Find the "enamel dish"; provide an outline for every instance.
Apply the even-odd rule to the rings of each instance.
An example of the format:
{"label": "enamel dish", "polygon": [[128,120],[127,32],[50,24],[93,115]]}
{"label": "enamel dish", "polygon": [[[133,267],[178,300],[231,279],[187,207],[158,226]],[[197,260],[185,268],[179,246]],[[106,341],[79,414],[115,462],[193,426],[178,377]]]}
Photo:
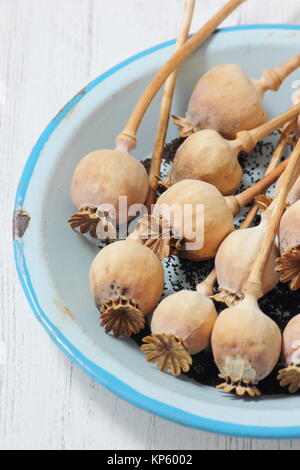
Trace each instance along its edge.
{"label": "enamel dish", "polygon": [[[154,74],[173,52],[174,41],[170,41],[138,54],[109,70],[84,88],[62,109],[41,135],[26,164],[17,191],[15,205],[15,259],[21,283],[34,314],[57,345],[88,374],[115,394],[144,409],[168,419],[201,429],[240,436],[272,438],[285,438],[300,437],[300,396],[271,397],[265,396],[258,400],[239,399],[210,387],[200,385],[188,379],[176,379],[146,362],[144,356],[131,339],[118,339],[106,334],[99,326],[98,314],[89,292],[88,279],[89,266],[98,249],[96,244],[70,230],[66,220],[74,212],[69,193],[72,172],[82,156],[98,148],[112,148],[115,135],[121,130],[137,99]],[[183,115],[190,95],[198,78],[211,67],[220,63],[231,62],[239,64],[250,77],[259,77],[262,70],[276,66],[299,52],[300,27],[283,25],[256,25],[221,29],[182,66],[173,105],[173,113]],[[138,136],[138,147],[134,153],[141,160],[150,155],[156,128],[160,101],[158,96],[148,111]],[[292,87],[296,88],[300,72],[290,76],[277,94],[268,91],[264,102],[271,118],[287,109],[291,101]],[[169,130],[168,141],[178,135],[174,125]]]}

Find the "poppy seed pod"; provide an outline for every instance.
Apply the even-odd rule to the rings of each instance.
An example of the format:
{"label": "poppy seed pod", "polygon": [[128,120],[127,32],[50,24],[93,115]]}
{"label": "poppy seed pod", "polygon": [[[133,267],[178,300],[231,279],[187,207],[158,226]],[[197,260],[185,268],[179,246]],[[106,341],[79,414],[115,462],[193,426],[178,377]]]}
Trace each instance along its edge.
{"label": "poppy seed pod", "polygon": [[215,362],[220,372],[220,376],[225,382],[217,386],[227,392],[233,390],[239,395],[249,394],[251,396],[260,395],[260,390],[256,387],[257,383],[270,374],[278,361],[281,349],[281,333],[276,323],[267,316],[259,309],[256,299],[247,297],[236,306],[223,310],[218,317],[215,323],[212,334],[212,348]]}
{"label": "poppy seed pod", "polygon": [[[131,237],[138,238],[154,250],[157,255],[161,258],[176,254],[189,259],[196,260],[208,259],[214,256],[221,241],[234,229],[232,212],[221,193],[213,185],[197,180],[185,180],[174,185],[161,195],[158,199],[152,216],[144,216],[140,221]],[[196,243],[197,239],[201,239],[199,248],[186,249],[186,243]],[[197,211],[203,207],[203,212]]]}
{"label": "poppy seed pod", "polygon": [[191,356],[205,349],[209,344],[212,329],[217,317],[216,310],[212,301],[204,295],[193,291],[182,290],[165,298],[156,308],[153,315],[151,325],[151,336],[144,337],[141,349],[146,355],[149,362],[155,363],[159,369],[165,372],[170,371],[174,375],[179,375],[182,371],[187,372],[192,362]]}
{"label": "poppy seed pod", "polygon": [[249,79],[243,70],[236,64],[221,64],[214,67],[204,74],[198,82],[192,94],[185,118],[175,117],[174,121],[180,128],[180,136],[187,136],[204,128],[216,130],[226,138],[233,139],[239,131],[251,129],[264,123],[268,118],[263,103],[264,94],[268,90],[277,91],[284,79],[300,66],[300,55],[298,54],[281,66],[272,70],[265,70],[259,80]]}
{"label": "poppy seed pod", "polygon": [[[253,264],[253,260],[257,257],[263,237],[264,237],[270,212],[269,211],[262,214],[262,220],[258,226],[244,229],[236,230],[227,236],[220,246],[215,259],[215,266],[219,288],[219,292],[213,297],[218,301],[224,302],[227,306],[231,306],[243,299],[243,286],[248,278]],[[262,276],[263,295],[273,289],[279,281],[279,274],[275,272],[276,260],[279,255],[279,250],[275,242],[273,242]]]}
{"label": "poppy seed pod", "polygon": [[129,336],[140,331],[144,327],[145,315],[153,311],[160,299],[164,288],[164,271],[161,263],[155,254],[145,246],[130,240],[124,240],[110,244],[101,250],[92,263],[89,276],[91,292],[96,306],[100,312],[101,326],[105,327],[106,332],[112,331],[115,336],[124,335]]}
{"label": "poppy seed pod", "polygon": [[234,148],[234,144],[226,140],[216,131],[210,129],[206,129],[193,134],[187,138],[177,150],[169,175],[169,179],[173,184],[185,179],[200,179],[216,186],[222,194],[226,195],[234,193],[241,181],[243,172],[237,158],[233,158]]}
{"label": "poppy seed pod", "polygon": [[[142,163],[133,157],[128,152],[117,150],[97,150],[85,156],[78,164],[73,175],[71,187],[71,195],[74,205],[78,208],[78,212],[74,214],[69,220],[71,227],[74,228],[80,227],[81,233],[90,232],[92,236],[96,236],[96,231],[97,225],[103,221],[103,214],[101,214],[101,208],[105,211],[107,207],[111,207],[114,214],[110,214],[111,218],[117,223],[119,222],[119,196],[127,196],[127,206],[129,207],[134,204],[143,204],[146,199],[149,185],[148,180],[147,173]],[[125,214],[125,222],[129,218]]]}
{"label": "poppy seed pod", "polygon": [[260,193],[273,183],[280,175],[288,163],[287,159],[266,176],[244,191],[234,196],[224,197],[215,186],[200,180],[184,180],[172,186],[159,197],[154,208],[153,214],[141,217],[134,231],[128,237],[143,243],[154,251],[160,259],[175,254],[196,261],[211,258],[215,256],[219,246],[224,239],[234,228],[233,215],[237,215],[242,208],[254,199],[256,195]]}

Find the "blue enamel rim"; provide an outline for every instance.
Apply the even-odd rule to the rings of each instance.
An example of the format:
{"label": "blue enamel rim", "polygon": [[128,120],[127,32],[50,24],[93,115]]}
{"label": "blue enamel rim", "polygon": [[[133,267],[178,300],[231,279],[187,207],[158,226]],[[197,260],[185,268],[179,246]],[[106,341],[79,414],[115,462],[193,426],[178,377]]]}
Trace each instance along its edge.
{"label": "blue enamel rim", "polygon": [[[138,392],[88,359],[72,344],[68,340],[50,320],[42,309],[37,298],[27,267],[23,244],[22,240],[14,240],[14,251],[17,270],[20,281],[28,301],[35,315],[52,339],[65,354],[95,380],[120,397],[135,405],[164,418],[189,426],[212,432],[244,437],[261,438],[300,438],[300,426],[284,427],[270,427],[242,425],[204,418],[191,414],[148,397]],[[176,40],[170,40],[137,54],[115,66],[91,82],[72,99],[64,107],[48,125],[36,143],[27,161],[18,185],[15,201],[15,210],[22,208],[35,166],[40,156],[41,151],[53,132],[63,119],[80,100],[94,88],[120,70],[143,57],[174,44]],[[280,24],[272,25],[259,25],[253,25],[230,27],[217,30],[216,34],[236,31],[266,29],[289,30],[300,30],[300,26]]]}

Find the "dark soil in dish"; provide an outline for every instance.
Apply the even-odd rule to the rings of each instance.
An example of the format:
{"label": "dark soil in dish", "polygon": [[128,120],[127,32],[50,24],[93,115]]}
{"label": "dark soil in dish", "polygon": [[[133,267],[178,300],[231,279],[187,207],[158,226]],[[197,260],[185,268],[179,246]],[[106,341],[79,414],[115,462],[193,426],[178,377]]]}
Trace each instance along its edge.
{"label": "dark soil in dish", "polygon": [[[259,301],[260,308],[277,323],[282,331],[291,318],[300,312],[300,296],[299,291],[294,292],[290,291],[287,285],[279,283],[272,291]],[[218,370],[214,363],[211,348],[193,356],[193,363],[190,370],[186,375],[199,383],[205,385],[214,386],[220,383],[218,376]],[[177,279],[175,283],[171,283],[174,292],[184,289],[188,283],[190,289],[195,289],[197,283],[206,277],[213,266],[213,260],[197,263],[183,259],[179,259],[178,265],[183,273],[185,279],[181,282]],[[251,184],[255,183],[258,178],[254,176],[254,172],[259,166],[260,157],[267,152],[272,153],[274,149],[274,142],[265,140],[257,144],[251,155],[240,153],[239,160],[244,172],[250,178]],[[283,365],[279,363],[268,377],[259,383],[259,388],[264,395],[283,394],[289,394],[286,388],[280,387],[276,378],[278,369]],[[173,160],[177,149],[184,139],[178,138],[167,144],[165,147],[163,158],[163,163],[168,163]],[[148,325],[139,333],[131,337],[139,347],[142,343],[142,339],[151,333]],[[226,307],[221,303],[216,303],[216,307],[219,312]],[[238,191],[240,191],[247,188],[242,183]],[[145,163],[145,167],[149,169],[149,159]],[[254,222],[257,224],[260,218],[257,216]],[[238,221],[237,227],[242,222],[243,218]]]}

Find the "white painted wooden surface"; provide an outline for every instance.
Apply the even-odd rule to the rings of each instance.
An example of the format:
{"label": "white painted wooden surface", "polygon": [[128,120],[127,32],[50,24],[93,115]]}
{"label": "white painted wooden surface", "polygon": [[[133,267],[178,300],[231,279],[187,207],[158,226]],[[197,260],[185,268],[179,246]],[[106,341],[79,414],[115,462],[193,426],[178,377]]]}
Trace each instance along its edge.
{"label": "white painted wooden surface", "polygon": [[[35,319],[19,286],[14,267],[10,231],[13,199],[17,182],[26,159],[37,138],[48,122],[65,103],[89,81],[113,65],[139,51],[176,36],[183,0],[0,0],[0,214],[0,449],[300,449],[300,440],[274,441],[239,439],[211,434],[180,426],[151,415],[117,398],[97,384],[71,363],[53,343]],[[263,22],[287,22],[300,24],[300,0],[249,0],[226,21],[226,25]],[[198,0],[192,30],[198,27],[224,0]]]}

